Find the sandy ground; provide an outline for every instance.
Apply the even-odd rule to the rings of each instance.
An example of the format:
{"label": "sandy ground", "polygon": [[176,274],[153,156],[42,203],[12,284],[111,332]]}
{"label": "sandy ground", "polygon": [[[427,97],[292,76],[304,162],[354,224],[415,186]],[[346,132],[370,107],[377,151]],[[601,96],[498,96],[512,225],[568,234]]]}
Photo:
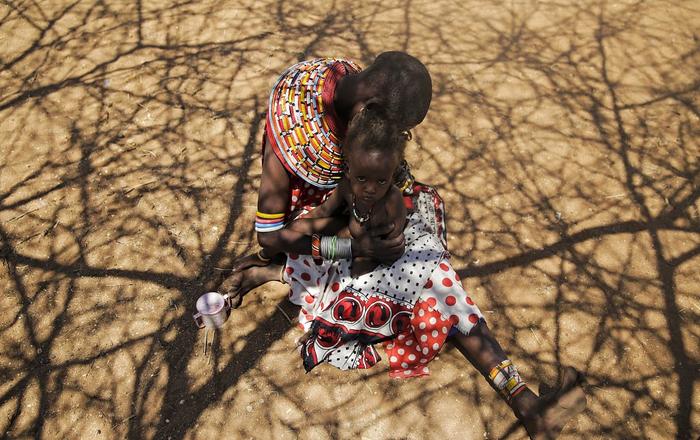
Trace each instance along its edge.
{"label": "sandy ground", "polygon": [[211,358],[203,355],[203,332],[195,330],[191,316],[195,297],[209,289],[231,258],[255,249],[252,227],[260,169],[261,118],[272,82],[288,64],[318,56],[347,56],[366,66],[382,50],[406,50],[425,61],[434,78],[434,99],[428,118],[415,132],[407,153],[420,179],[436,185],[446,200],[453,261],[504,346],[533,387],[554,377],[560,364],[573,364],[589,375],[589,406],[564,432],[564,439],[696,439],[700,433],[700,138],[700,5],[693,1],[338,1],[8,1],[0,7],[0,437],[10,438],[191,439],[469,439],[524,438],[522,429],[506,436],[515,418],[453,346],[434,361],[430,378],[401,382],[389,380],[385,361],[369,371],[344,373],[325,366],[305,375],[293,343],[300,333],[281,311],[293,315],[283,284],[270,283],[251,295],[214,339]]}

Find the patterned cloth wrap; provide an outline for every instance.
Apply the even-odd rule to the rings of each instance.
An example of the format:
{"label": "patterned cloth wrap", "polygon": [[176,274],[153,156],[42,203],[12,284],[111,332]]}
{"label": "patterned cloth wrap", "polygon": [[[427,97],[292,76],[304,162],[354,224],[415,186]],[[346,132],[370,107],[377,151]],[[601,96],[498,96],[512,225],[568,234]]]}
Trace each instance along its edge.
{"label": "patterned cloth wrap", "polygon": [[284,272],[284,280],[291,286],[290,301],[301,306],[299,321],[304,330],[310,331],[310,336],[302,345],[302,357],[306,371],[325,361],[341,369],[369,368],[381,359],[374,345],[383,341],[389,359],[391,376],[401,378],[421,376],[430,373],[427,365],[439,352],[453,326],[466,335],[483,316],[478,308],[465,292],[458,277],[449,262],[445,237],[444,208],[443,201],[432,187],[414,183],[412,194],[405,197],[406,205],[411,208],[405,230],[406,250],[401,258],[390,266],[380,265],[373,271],[355,278],[350,275],[350,260],[316,261],[312,257],[289,254]]}

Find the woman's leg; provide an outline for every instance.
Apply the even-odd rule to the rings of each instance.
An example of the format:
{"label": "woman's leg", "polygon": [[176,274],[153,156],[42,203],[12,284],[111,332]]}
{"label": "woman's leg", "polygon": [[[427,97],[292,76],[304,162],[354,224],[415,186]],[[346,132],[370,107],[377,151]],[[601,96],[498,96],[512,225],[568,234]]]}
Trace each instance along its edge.
{"label": "woman's leg", "polygon": [[[534,439],[553,439],[557,437],[567,422],[584,409],[586,402],[585,395],[580,385],[581,377],[573,368],[566,368],[559,382],[559,387],[547,395],[538,396],[523,382],[522,387],[516,383],[522,380],[513,366],[499,370],[499,366],[510,363],[504,351],[489,329],[485,321],[481,320],[468,335],[458,333],[453,340],[458,349],[501,395],[527,430],[530,437]],[[503,380],[510,381],[511,389],[518,393],[511,397],[508,392],[508,386],[501,388]]]}

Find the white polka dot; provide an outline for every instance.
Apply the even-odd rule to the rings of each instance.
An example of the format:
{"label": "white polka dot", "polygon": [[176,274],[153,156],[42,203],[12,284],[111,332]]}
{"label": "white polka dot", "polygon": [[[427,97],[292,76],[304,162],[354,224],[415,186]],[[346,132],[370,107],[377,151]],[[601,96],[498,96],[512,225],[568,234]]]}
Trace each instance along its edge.
{"label": "white polka dot", "polygon": [[422,342],[426,342],[428,338],[427,335],[422,335],[420,338]]}
{"label": "white polka dot", "polygon": [[425,347],[422,349],[422,353],[425,355],[427,355],[429,353],[429,349],[426,347]]}
{"label": "white polka dot", "polygon": [[395,356],[391,356],[390,359],[391,362],[397,362],[398,360],[399,359]]}
{"label": "white polka dot", "polygon": [[429,320],[429,321],[431,325],[435,325],[437,321],[435,317],[431,317]]}
{"label": "white polka dot", "polygon": [[410,340],[410,339],[406,341],[405,345],[408,346],[412,346],[413,344],[413,340]]}
{"label": "white polka dot", "polygon": [[401,334],[398,336],[398,340],[400,340],[400,341],[404,339],[405,337],[405,335]]}
{"label": "white polka dot", "polygon": [[406,362],[402,362],[401,365],[402,368],[408,368],[408,364]]}
{"label": "white polka dot", "polygon": [[443,327],[442,330],[443,333],[446,334],[448,333],[448,331],[447,327]]}
{"label": "white polka dot", "polygon": [[416,355],[414,354],[410,354],[408,357],[409,360],[411,361],[415,361],[416,357]]}
{"label": "white polka dot", "polygon": [[424,358],[421,358],[420,361],[420,363],[425,364],[428,362],[428,359]]}
{"label": "white polka dot", "polygon": [[438,343],[434,343],[433,346],[433,350],[437,350],[435,351],[439,350],[440,347]]}
{"label": "white polka dot", "polygon": [[399,355],[403,355],[405,354],[405,350],[403,348],[399,348],[401,349],[398,349],[398,353]]}
{"label": "white polka dot", "polygon": [[298,197],[295,195],[294,194],[291,198],[292,202],[296,202],[298,201]]}
{"label": "white polka dot", "polygon": [[394,344],[389,344],[388,346],[387,344],[387,349],[392,349],[394,348]]}
{"label": "white polka dot", "polygon": [[421,317],[425,315],[425,311],[422,309],[420,309],[418,313]]}
{"label": "white polka dot", "polygon": [[428,373],[429,371],[428,367],[423,367],[423,371],[424,373]]}
{"label": "white polka dot", "polygon": [[406,375],[410,375],[412,372],[409,370],[405,370],[404,373]]}
{"label": "white polka dot", "polygon": [[435,337],[437,337],[439,333],[437,330],[433,330],[432,332],[432,336]]}
{"label": "white polka dot", "polygon": [[426,324],[425,322],[421,322],[419,325],[420,330],[421,329],[425,329],[426,328]]}

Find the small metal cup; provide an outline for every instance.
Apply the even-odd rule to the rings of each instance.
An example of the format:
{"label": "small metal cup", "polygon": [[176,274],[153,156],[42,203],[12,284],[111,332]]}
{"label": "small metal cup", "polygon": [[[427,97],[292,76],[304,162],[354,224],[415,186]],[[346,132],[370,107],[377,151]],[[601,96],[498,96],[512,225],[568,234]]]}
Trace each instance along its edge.
{"label": "small metal cup", "polygon": [[207,292],[199,297],[196,303],[196,308],[198,312],[193,315],[194,321],[199,328],[205,327],[210,329],[219,328],[224,324],[228,317],[228,312],[231,308],[231,304],[229,295],[222,295],[217,292]]}

